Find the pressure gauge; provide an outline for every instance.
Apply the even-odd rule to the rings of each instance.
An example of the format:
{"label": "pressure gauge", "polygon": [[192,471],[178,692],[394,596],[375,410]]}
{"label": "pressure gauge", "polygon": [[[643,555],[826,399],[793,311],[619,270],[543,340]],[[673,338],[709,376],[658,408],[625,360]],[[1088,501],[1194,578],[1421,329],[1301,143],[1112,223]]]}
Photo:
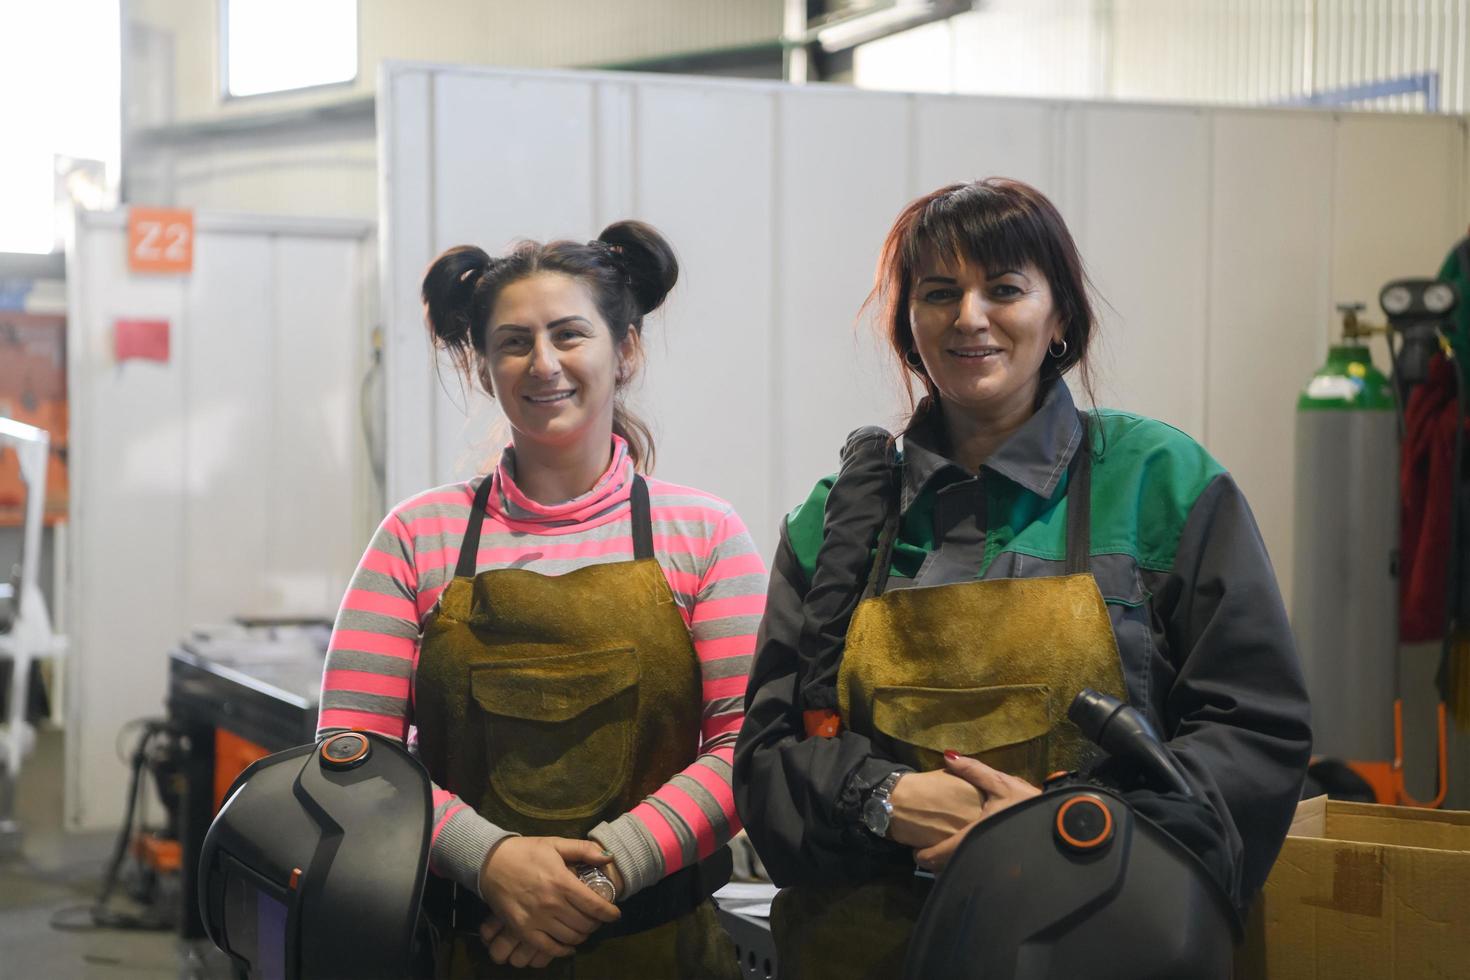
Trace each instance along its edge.
{"label": "pressure gauge", "polygon": [[1446,283],[1436,283],[1427,287],[1423,294],[1423,302],[1426,309],[1433,314],[1442,314],[1446,312],[1454,305],[1455,299],[1454,291]]}
{"label": "pressure gauge", "polygon": [[1413,298],[1411,292],[1405,286],[1393,286],[1383,291],[1380,299],[1380,303],[1385,313],[1392,317],[1405,313],[1412,304]]}

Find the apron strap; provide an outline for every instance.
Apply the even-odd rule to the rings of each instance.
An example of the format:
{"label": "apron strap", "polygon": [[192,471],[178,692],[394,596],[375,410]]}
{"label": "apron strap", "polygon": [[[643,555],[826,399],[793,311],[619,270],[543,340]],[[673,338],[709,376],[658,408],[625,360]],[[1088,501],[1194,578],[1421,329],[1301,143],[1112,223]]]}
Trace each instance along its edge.
{"label": "apron strap", "polygon": [[[455,578],[473,578],[476,573],[479,544],[484,517],[493,481],[493,474],[487,474],[477,489],[455,569]],[[635,474],[630,496],[634,550],[635,560],[654,557],[649,494],[644,477]]]}
{"label": "apron strap", "polygon": [[654,558],[654,553],[651,523],[651,512],[648,488],[643,476],[635,473],[630,495],[631,518],[635,560]]}
{"label": "apron strap", "polygon": [[1092,461],[1088,417],[1079,411],[1079,421],[1082,427],[1081,440],[1069,465],[1067,497],[1068,502],[1066,575],[1090,573],[1090,542],[1091,478]]}
{"label": "apron strap", "polygon": [[455,578],[473,578],[476,572],[479,544],[484,516],[493,482],[494,473],[487,473],[476,492],[455,570]]}
{"label": "apron strap", "polygon": [[890,504],[877,544],[875,558],[870,568],[868,579],[862,598],[866,599],[883,593],[886,588],[891,569],[892,554],[899,526],[899,508],[897,500],[893,500]]}

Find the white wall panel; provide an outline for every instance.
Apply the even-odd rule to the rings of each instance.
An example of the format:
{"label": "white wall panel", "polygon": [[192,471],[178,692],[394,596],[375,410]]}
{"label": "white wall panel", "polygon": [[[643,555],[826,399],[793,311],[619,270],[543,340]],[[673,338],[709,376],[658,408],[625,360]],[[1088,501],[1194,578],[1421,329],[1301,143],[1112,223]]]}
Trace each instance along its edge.
{"label": "white wall panel", "polygon": [[633,215],[635,211],[635,185],[637,164],[635,101],[637,89],[634,85],[606,83],[595,87],[596,109],[594,120],[596,139],[593,173],[594,184],[593,223],[599,230],[615,220]]}
{"label": "white wall panel", "polygon": [[780,95],[778,223],[774,240],[776,264],[772,271],[779,295],[773,344],[779,389],[770,434],[777,462],[772,484],[779,516],[804,499],[817,479],[836,470],[845,435],[863,425],[895,426],[901,403],[891,382],[883,345],[870,319],[858,320],[859,308],[871,288],[881,244],[899,209],[913,196],[910,157],[910,97],[820,87],[811,91],[789,90]]}
{"label": "white wall panel", "polygon": [[[446,73],[434,77],[433,178],[437,192],[432,202],[433,254],[458,244],[477,244],[494,255],[517,239],[587,238],[595,234],[594,195],[597,184],[594,173],[595,89],[591,83],[557,78],[489,77],[476,73]],[[500,412],[477,386],[462,383],[451,363],[441,357],[434,390],[437,468],[458,479],[483,471],[496,446]]]}
{"label": "white wall panel", "polygon": [[1079,188],[1076,201],[1065,212],[1099,295],[1100,330],[1093,356],[1098,403],[1164,419],[1201,440],[1205,438],[1205,326],[1208,279],[1209,212],[1210,128],[1204,112],[1111,107],[1078,108],[1069,113],[1069,160],[1076,169],[1066,182]]}
{"label": "white wall panel", "polygon": [[1294,481],[1293,413],[1297,394],[1322,360],[1332,307],[1329,274],[1333,237],[1331,173],[1333,169],[1333,117],[1324,114],[1223,111],[1214,114],[1210,298],[1205,354],[1207,374],[1205,445],[1233,474],[1251,503],[1288,603],[1292,569],[1292,520]]}
{"label": "white wall panel", "polygon": [[1449,126],[1424,126],[1417,118],[1354,114],[1337,117],[1333,183],[1335,221],[1332,248],[1332,295],[1335,300],[1358,300],[1367,303],[1372,320],[1383,319],[1376,299],[1383,284],[1393,278],[1436,275],[1453,243],[1465,233],[1464,143],[1462,133]]}
{"label": "white wall panel", "polygon": [[434,254],[432,162],[435,150],[432,138],[433,105],[431,79],[427,73],[383,70],[378,107],[378,134],[380,149],[380,248],[384,273],[380,282],[385,330],[386,454],[393,462],[385,472],[385,498],[392,503],[426,487],[434,466],[434,447],[437,431],[431,393],[432,354],[423,322],[418,289],[423,271]]}
{"label": "white wall panel", "polygon": [[[1333,185],[1335,218],[1330,291],[1334,302],[1363,302],[1371,322],[1383,321],[1377,295],[1386,282],[1396,278],[1436,275],[1449,249],[1465,231],[1464,133],[1448,126],[1425,127],[1413,119],[1385,115],[1347,114],[1338,117]],[[1389,361],[1387,345],[1380,336],[1370,341],[1375,363],[1386,372]],[[1331,338],[1335,343],[1340,335],[1334,326]]]}
{"label": "white wall panel", "polygon": [[978,100],[971,97],[934,97],[914,99],[915,127],[910,141],[914,175],[911,197],[950,183],[995,176],[1009,177],[1033,184],[1051,196],[1057,194],[1056,127],[1062,110],[1052,104],[1024,101]]}
{"label": "white wall panel", "polygon": [[[69,531],[71,584],[68,621],[58,627],[69,635],[65,802],[68,826],[105,827],[119,819],[129,776],[116,754],[115,739],[122,725],[135,717],[161,714],[165,682],[163,654],[177,639],[185,607],[185,528],[181,516],[185,500],[185,375],[180,362],[189,324],[185,292],[176,278],[130,278],[125,269],[126,229],[102,228],[80,233],[68,262],[71,524]],[[170,322],[172,357],[167,363],[136,361],[117,364],[113,354],[114,319],[119,315]],[[85,287],[90,282],[127,285],[105,290]]]}
{"label": "white wall panel", "polygon": [[[665,317],[650,325],[650,371],[638,399],[662,437],[660,472],[735,500],[768,555],[776,519],[834,466],[843,435],[863,423],[893,424],[898,398],[869,327],[855,323],[885,232],[904,202],[943,183],[1001,174],[1036,183],[1054,199],[1070,223],[1105,300],[1099,401],[1161,417],[1195,435],[1235,473],[1252,502],[1281,579],[1291,575],[1291,430],[1295,396],[1328,345],[1334,299],[1373,294],[1388,276],[1431,270],[1465,219],[1465,125],[1444,118],[1335,117],[1331,114],[876,93],[828,87],[597,73],[532,73],[405,65],[390,67],[392,104],[382,117],[382,140],[409,163],[388,162],[383,201],[390,228],[383,290],[393,301],[390,416],[422,425],[431,385],[416,293],[429,248],[455,244],[433,226],[452,220],[490,247],[513,235],[590,233],[630,210],[667,230],[683,261],[683,278]],[[440,407],[438,459],[415,444],[389,454],[390,481],[400,497],[457,475],[447,460],[489,424]],[[455,104],[432,113],[434,160],[423,160],[428,93],[453,81]],[[488,152],[490,135],[507,127],[523,139],[505,160]],[[519,177],[506,200],[479,199],[510,171]],[[721,439],[696,439],[692,416]],[[467,116],[481,121],[475,128],[444,125]],[[708,458],[735,452],[741,465]],[[760,105],[775,103],[768,127]]]}
{"label": "white wall panel", "polygon": [[360,539],[361,529],[375,525],[381,515],[366,508],[371,495],[365,481],[323,485],[322,473],[351,474],[362,465],[364,439],[358,401],[365,368],[360,345],[354,347],[342,327],[368,324],[358,280],[362,245],[351,239],[282,237],[275,240],[272,261],[274,331],[269,372],[272,392],[271,471],[266,494],[265,574],[257,586],[259,602],[264,609],[292,615],[334,609],[342,596],[341,568],[353,568],[367,542]]}
{"label": "white wall panel", "polygon": [[[646,85],[638,91],[634,208],[616,217],[638,217],[655,225],[671,242],[680,260],[680,278],[664,309],[645,325],[647,367],[632,405],[657,433],[658,476],[729,498],[768,553],[774,548],[775,523],[781,505],[758,475],[769,472],[775,460],[768,434],[773,424],[777,379],[772,373],[772,219],[773,97],[768,91],[733,88]],[[720,139],[690,138],[718,124]],[[611,120],[604,120],[598,131],[608,135]]]}
{"label": "white wall panel", "polygon": [[270,522],[267,490],[273,475],[264,463],[273,457],[275,403],[271,374],[274,363],[274,299],[276,288],[270,240],[258,235],[215,234],[197,248],[193,273],[180,281],[186,297],[187,325],[174,333],[180,348],[174,355],[184,378],[184,404],[180,419],[185,428],[185,607],[193,618],[207,622],[223,622],[236,612],[255,611],[266,570],[266,536],[262,532]]}
{"label": "white wall panel", "polygon": [[[197,214],[193,272],[186,275],[149,276],[130,273],[125,266],[126,228],[122,214],[84,215],[68,260],[72,448],[71,555],[73,598],[66,628],[72,643],[68,666],[66,820],[73,829],[114,826],[122,814],[127,774],[113,743],[124,722],[163,713],[167,654],[192,626],[242,615],[331,617],[372,525],[364,519],[364,445],[357,406],[370,325],[361,301],[362,252],[372,247],[367,224],[216,216]],[[166,319],[171,329],[168,361],[115,360],[113,323],[120,318]]]}
{"label": "white wall panel", "polygon": [[469,72],[447,72],[434,76],[433,175],[437,192],[432,202],[436,249],[467,242],[480,243],[493,252],[519,237],[542,239],[577,233],[592,224],[594,85],[590,82],[538,77],[497,77]]}

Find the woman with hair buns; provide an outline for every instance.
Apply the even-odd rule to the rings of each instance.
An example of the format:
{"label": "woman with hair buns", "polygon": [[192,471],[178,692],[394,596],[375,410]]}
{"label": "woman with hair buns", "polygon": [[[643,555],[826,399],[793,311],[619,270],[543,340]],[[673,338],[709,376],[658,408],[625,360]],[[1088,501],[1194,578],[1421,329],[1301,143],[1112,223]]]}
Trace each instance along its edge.
{"label": "woman with hair buns", "polygon": [[[1227,471],[1186,434],[1155,420],[1113,410],[1078,411],[1062,375],[1080,367],[1084,389],[1095,320],[1080,256],[1060,214],[1040,191],[1014,180],[994,179],[942,187],[902,210],[881,249],[875,293],[893,363],[924,395],[903,428],[901,451],[886,431],[863,428],[849,437],[839,475],[823,479],[783,523],[736,755],[737,802],[764,866],[784,889],[773,906],[772,923],[785,979],[897,977],[929,885],[973,828],[1011,806],[1076,780],[1113,787],[1194,854],[1239,909],[1264,882],[1294,813],[1310,750],[1309,707],[1275,576],[1245,498]],[[1121,756],[1105,762],[1066,712],[1083,687],[1127,701],[1148,720],[1186,777],[1193,794],[1148,793]],[[1010,881],[1009,894],[1050,889],[1064,892],[1068,882]],[[974,921],[1005,920],[1004,910],[975,907]],[[1045,974],[1046,952],[1030,948],[1027,961]]]}
{"label": "woman with hair buns", "polygon": [[492,473],[426,491],[394,507],[370,542],[338,614],[326,664],[319,735],[354,727],[415,743],[435,786],[429,912],[440,933],[435,969],[445,977],[738,977],[733,949],[707,897],[729,877],[728,838],[738,830],[729,775],[753,637],[762,610],[766,569],[731,505],[705,492],[646,477],[655,452],[649,429],[624,406],[621,395],[642,364],[643,318],[660,305],[678,277],[670,245],[647,224],[621,220],[590,242],[522,242],[498,259],[470,245],[450,249],[433,261],[421,289],[434,340],[499,403],[512,437]]}

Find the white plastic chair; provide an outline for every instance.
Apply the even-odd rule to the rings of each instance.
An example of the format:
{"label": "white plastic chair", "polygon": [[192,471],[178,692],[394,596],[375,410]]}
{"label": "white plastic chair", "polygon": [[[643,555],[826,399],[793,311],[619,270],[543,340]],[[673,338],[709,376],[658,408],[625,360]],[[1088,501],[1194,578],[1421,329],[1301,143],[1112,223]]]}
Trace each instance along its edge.
{"label": "white plastic chair", "polygon": [[40,658],[61,659],[66,651],[66,638],[54,633],[46,603],[39,587],[39,564],[50,435],[44,430],[0,416],[0,447],[12,447],[18,455],[21,477],[27,486],[21,573],[14,601],[16,614],[9,631],[0,634],[0,658],[12,661],[8,702],[0,735],[0,747],[3,751],[3,769],[0,773],[0,854],[19,849],[20,829],[14,819],[14,807],[22,761],[34,746],[35,734],[25,717],[31,665]]}

